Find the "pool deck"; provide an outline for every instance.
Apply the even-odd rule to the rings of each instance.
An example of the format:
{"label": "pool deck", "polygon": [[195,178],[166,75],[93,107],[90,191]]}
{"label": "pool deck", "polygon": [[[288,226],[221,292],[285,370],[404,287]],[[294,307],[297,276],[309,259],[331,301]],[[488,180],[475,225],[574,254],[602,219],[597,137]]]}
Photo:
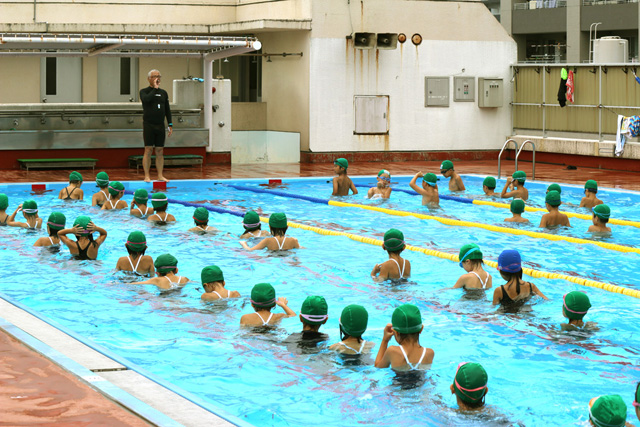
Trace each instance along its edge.
{"label": "pool deck", "polygon": [[[2,425],[32,425],[36,424],[134,426],[157,425],[205,425],[214,426],[233,425],[176,395],[114,361],[92,350],[50,325],[0,299],[3,316],[10,324],[0,322],[0,367],[0,405],[2,409]],[[170,179],[224,179],[333,176],[333,165],[329,163],[308,164],[238,165],[206,165],[201,172],[199,168],[166,168],[164,175]],[[24,344],[25,340],[10,332],[12,328],[26,334],[27,341],[33,338],[72,359],[84,368],[101,376],[99,381],[109,381],[130,397],[143,401],[151,394],[158,401],[133,405],[149,405],[151,413],[156,410],[167,415],[169,422],[163,422],[162,414],[156,419],[133,413],[107,396],[105,392],[81,380],[82,376],[65,367],[48,351]],[[596,179],[600,186],[640,191],[640,173],[583,168],[569,170],[564,166],[537,163],[536,168],[536,180],[582,185],[588,179]],[[357,163],[349,166],[349,175],[376,175],[380,169],[388,169],[394,175],[411,175],[418,171],[439,173],[440,162]],[[67,182],[70,170],[42,171],[0,170],[0,182]],[[462,174],[497,175],[497,161],[455,161],[456,171]],[[143,175],[131,169],[106,169],[111,180],[129,181],[142,180]],[[92,171],[82,170],[86,182],[85,191],[91,193],[93,176]],[[513,172],[513,161],[504,160],[502,177]],[[521,162],[521,169],[531,176],[532,163]]]}

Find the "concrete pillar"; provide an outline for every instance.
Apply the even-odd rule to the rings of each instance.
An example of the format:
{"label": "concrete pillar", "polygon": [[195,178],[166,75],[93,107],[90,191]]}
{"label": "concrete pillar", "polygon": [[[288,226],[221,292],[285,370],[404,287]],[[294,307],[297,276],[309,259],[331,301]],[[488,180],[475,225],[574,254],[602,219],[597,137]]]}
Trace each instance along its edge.
{"label": "concrete pillar", "polygon": [[[585,51],[584,38],[580,29],[580,16],[582,4],[582,0],[567,0],[567,20],[566,25],[567,31],[566,35],[567,53],[567,63],[581,63],[583,58],[588,60],[588,42]],[[588,34],[585,38],[588,40]]]}
{"label": "concrete pillar", "polygon": [[512,0],[500,0],[500,23],[505,29],[509,35],[512,35],[512,21],[513,7]]}

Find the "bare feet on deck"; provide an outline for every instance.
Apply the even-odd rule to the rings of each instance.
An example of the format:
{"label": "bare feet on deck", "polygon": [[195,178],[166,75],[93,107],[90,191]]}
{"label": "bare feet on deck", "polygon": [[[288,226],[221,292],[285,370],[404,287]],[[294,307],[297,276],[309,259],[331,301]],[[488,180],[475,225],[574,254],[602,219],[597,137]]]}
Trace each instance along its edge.
{"label": "bare feet on deck", "polygon": [[144,180],[144,182],[151,182],[151,181],[150,177],[145,177]]}
{"label": "bare feet on deck", "polygon": [[170,180],[162,176],[163,177],[158,177],[158,181],[170,182]]}

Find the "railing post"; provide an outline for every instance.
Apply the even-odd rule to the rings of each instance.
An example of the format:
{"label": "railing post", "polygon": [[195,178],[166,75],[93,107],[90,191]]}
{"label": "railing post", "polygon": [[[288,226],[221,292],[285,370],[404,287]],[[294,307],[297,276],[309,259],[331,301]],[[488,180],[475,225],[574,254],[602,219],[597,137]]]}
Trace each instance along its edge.
{"label": "railing post", "polygon": [[542,109],[542,134],[543,138],[546,137],[546,101],[545,103],[546,97],[546,74],[545,67],[543,64],[541,73],[542,77],[542,103],[541,101]]}
{"label": "railing post", "polygon": [[599,69],[599,81],[598,83],[599,87],[598,116],[598,125],[599,141],[601,142],[603,141],[602,132],[602,67],[600,64]]}

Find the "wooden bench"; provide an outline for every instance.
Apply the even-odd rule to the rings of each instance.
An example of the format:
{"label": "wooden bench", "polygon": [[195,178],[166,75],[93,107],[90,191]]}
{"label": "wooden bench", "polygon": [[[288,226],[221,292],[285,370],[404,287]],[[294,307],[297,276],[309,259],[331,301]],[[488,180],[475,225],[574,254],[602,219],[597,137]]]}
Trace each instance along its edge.
{"label": "wooden bench", "polygon": [[95,171],[95,166],[99,159],[89,158],[52,158],[50,159],[18,159],[20,166],[28,171],[31,169],[52,169],[56,168],[73,169],[85,167],[91,167],[94,173]]}
{"label": "wooden bench", "polygon": [[[164,166],[185,166],[200,165],[201,171],[203,166],[203,156],[199,155],[185,154],[180,155],[164,155]],[[132,167],[136,166],[136,171],[138,174],[140,166],[142,166],[143,156],[141,155],[128,156],[129,166]],[[155,167],[155,155],[151,155],[151,165]]]}

